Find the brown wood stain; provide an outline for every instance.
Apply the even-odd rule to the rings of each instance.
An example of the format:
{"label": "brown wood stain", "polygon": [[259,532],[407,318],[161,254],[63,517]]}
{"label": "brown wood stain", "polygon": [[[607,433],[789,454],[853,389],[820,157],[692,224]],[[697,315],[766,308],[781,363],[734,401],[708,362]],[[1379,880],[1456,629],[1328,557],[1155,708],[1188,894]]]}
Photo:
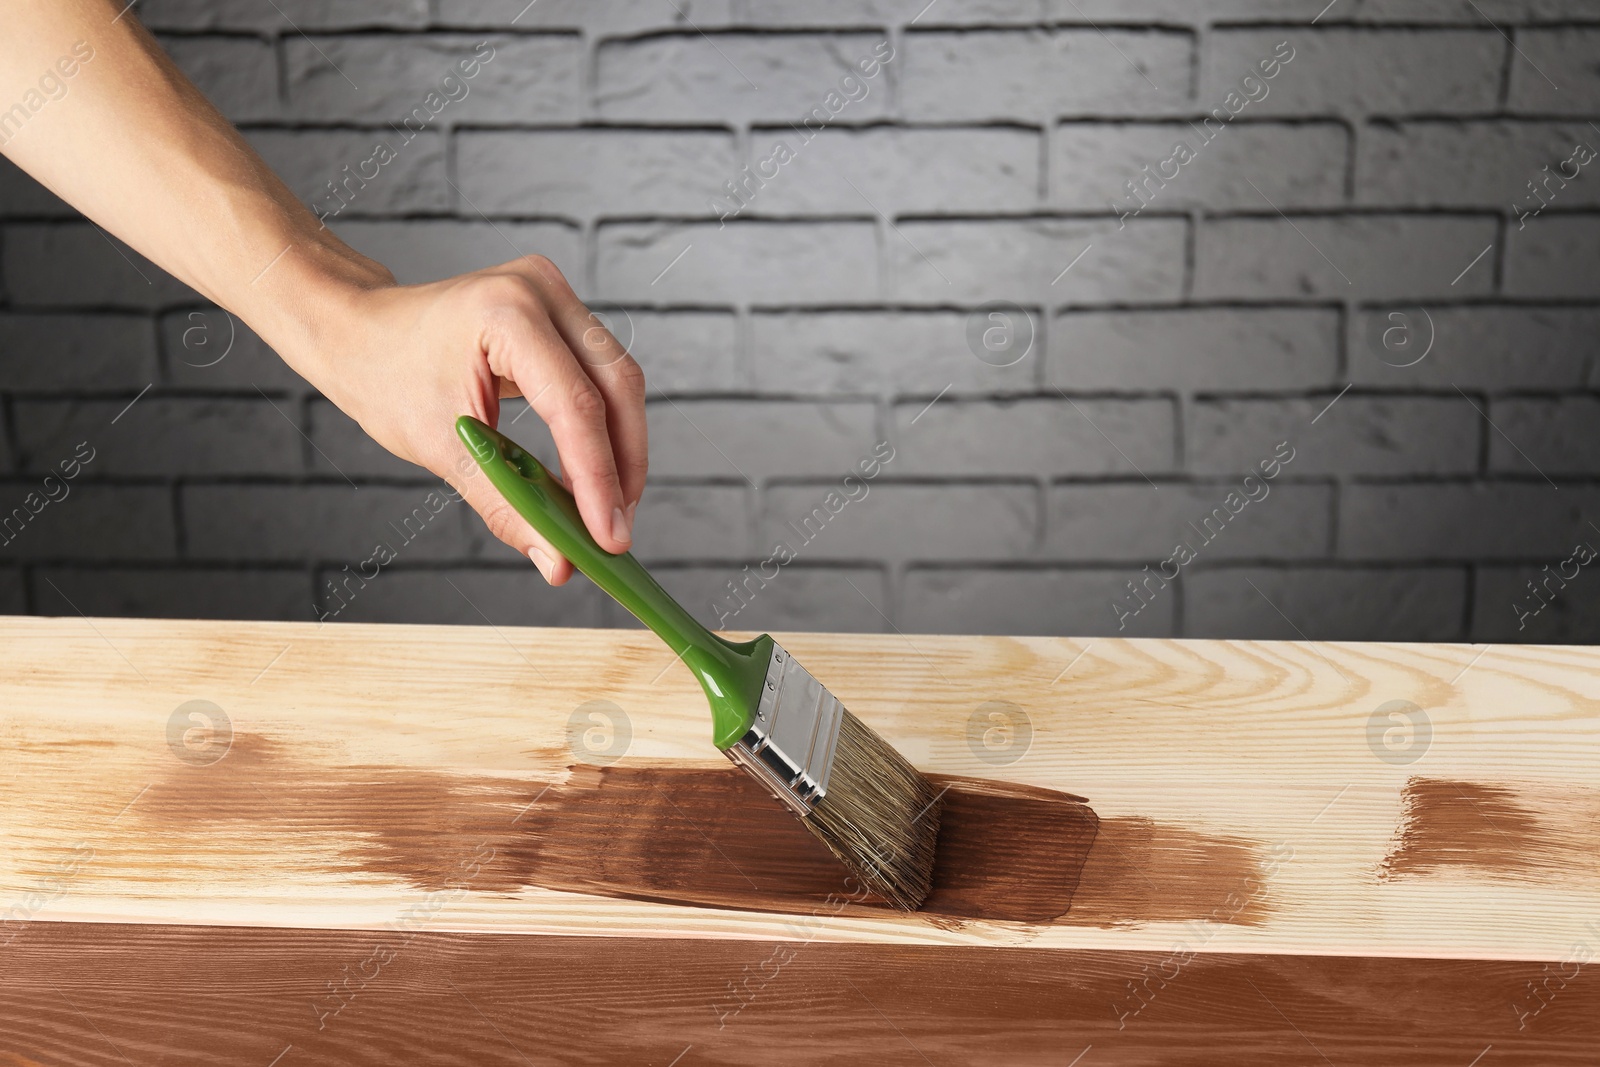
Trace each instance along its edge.
{"label": "brown wood stain", "polygon": [[1101,819],[1098,838],[1082,869],[1072,908],[1061,920],[1064,924],[1121,927],[1159,921],[1205,920],[1236,925],[1261,926],[1270,912],[1269,876],[1260,844],[1240,837],[1208,834],[1190,828],[1140,817]]}
{"label": "brown wood stain", "polygon": [[1492,784],[1461,780],[1412,777],[1402,793],[1402,817],[1396,836],[1379,868],[1380,877],[1389,878],[1450,871],[1513,879],[1558,881],[1569,884],[1577,877],[1590,884],[1600,881],[1600,791],[1573,787],[1557,788],[1535,784],[1511,783]]}
{"label": "brown wood stain", "polygon": [[48,923],[7,949],[0,1012],[0,1063],[84,1067],[160,1064],[229,1067],[410,1064],[467,1067],[638,1065],[968,1065],[1117,1067],[1312,1064],[1379,1064],[1424,1067],[1593,1065],[1600,1040],[1600,977],[1585,969],[1524,1029],[1510,1006],[1541,965],[1500,961],[1202,953],[1178,968],[1169,953],[513,935],[336,931]]}
{"label": "brown wood stain", "polygon": [[[423,889],[509,894],[530,887],[677,904],[814,915],[882,911],[796,819],[737,768],[646,765],[578,766],[563,781],[549,782],[359,766],[330,773],[327,763],[298,764],[289,748],[262,737],[241,735],[226,758],[208,767],[183,767],[154,787],[138,810],[171,832],[206,834],[214,823],[235,828],[228,847],[235,852],[259,834],[261,852],[283,852],[280,834],[314,834],[337,845],[337,871],[395,876]],[[920,913],[939,923],[973,919],[1106,926],[1193,919],[1241,924],[1258,923],[1268,907],[1258,845],[1137,817],[1100,820],[1083,798],[1049,789],[984,779],[932,776],[945,794],[933,892]]]}

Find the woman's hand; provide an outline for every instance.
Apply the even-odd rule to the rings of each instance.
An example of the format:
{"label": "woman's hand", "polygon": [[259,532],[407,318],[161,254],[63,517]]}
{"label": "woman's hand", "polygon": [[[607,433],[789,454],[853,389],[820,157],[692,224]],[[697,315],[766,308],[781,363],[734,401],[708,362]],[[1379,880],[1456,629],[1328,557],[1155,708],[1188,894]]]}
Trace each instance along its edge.
{"label": "woman's hand", "polygon": [[388,450],[445,478],[484,519],[494,534],[530,557],[553,585],[566,581],[573,569],[493,489],[454,435],[455,418],[467,413],[495,426],[500,398],[523,395],[550,426],[560,454],[561,469],[592,535],[608,552],[627,550],[648,464],[640,367],[586,309],[551,262],[536,256],[427,285],[397,286],[388,270],[349,249],[308,210],[175,66],[119,0],[51,0],[12,6],[0,39],[0,99],[17,99],[46,71],[60,70],[72,83],[22,135],[4,141],[4,153],[74,206],[202,294],[244,319],[263,339]]}
{"label": "woman's hand", "polygon": [[[573,567],[501,497],[461,445],[453,425],[463,413],[496,425],[500,398],[523,396],[550,427],[559,452],[562,478],[572,490],[589,531],[607,552],[626,552],[648,467],[643,374],[637,363],[580,300],[552,262],[532,255],[493,268],[423,285],[395,286],[384,272],[372,270],[364,284],[340,285],[321,279],[308,284],[336,289],[337,296],[309,292],[303,301],[288,297],[287,306],[319,306],[318,326],[300,342],[283,343],[279,352],[383,447],[447,480],[482,517],[493,534],[531,559],[552,585],[563,584]],[[298,272],[289,270],[281,282],[293,287]]]}

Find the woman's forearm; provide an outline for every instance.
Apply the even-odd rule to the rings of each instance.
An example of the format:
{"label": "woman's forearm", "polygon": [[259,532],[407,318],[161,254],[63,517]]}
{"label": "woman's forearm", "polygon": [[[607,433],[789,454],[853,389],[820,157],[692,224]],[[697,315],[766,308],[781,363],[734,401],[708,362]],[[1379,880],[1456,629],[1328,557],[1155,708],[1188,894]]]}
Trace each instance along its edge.
{"label": "woman's forearm", "polygon": [[25,111],[0,120],[0,150],[75,208],[201,294],[238,315],[288,358],[311,360],[320,349],[312,337],[329,304],[349,290],[392,281],[386,269],[352,251],[302,205],[237,132],[189,82],[135,19],[110,0],[13,0],[5,5],[6,27],[0,38],[0,108],[15,100]]}
{"label": "woman's forearm", "polygon": [[72,205],[182,281],[235,314],[383,446],[454,484],[500,538],[531,557],[558,584],[572,573],[570,564],[514,512],[465,457],[452,425],[459,414],[497,423],[500,397],[523,395],[552,430],[562,465],[590,531],[608,552],[626,551],[648,466],[643,376],[636,362],[585,307],[555,265],[536,255],[426,285],[396,286],[388,270],[350,250],[303,205],[115,0],[0,0],[0,101],[24,101],[20,123],[0,116],[0,150]]}

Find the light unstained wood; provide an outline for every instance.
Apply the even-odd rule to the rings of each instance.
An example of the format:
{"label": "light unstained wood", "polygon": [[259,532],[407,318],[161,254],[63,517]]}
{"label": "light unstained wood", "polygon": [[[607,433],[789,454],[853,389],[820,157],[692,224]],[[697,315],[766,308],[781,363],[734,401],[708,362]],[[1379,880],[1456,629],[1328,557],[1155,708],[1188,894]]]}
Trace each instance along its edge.
{"label": "light unstained wood", "polygon": [[[1260,924],[1206,923],[1200,951],[1567,960],[1577,944],[1595,944],[1600,894],[1592,871],[1520,880],[1469,869],[1385,880],[1379,870],[1403,820],[1402,789],[1413,775],[1478,782],[1532,782],[1554,794],[1600,787],[1600,651],[1545,647],[792,634],[777,636],[849,707],[925,770],[1022,782],[1084,795],[1102,820],[1135,815],[1293,851],[1266,880]],[[402,878],[349,868],[361,834],[289,832],[270,818],[152,822],[139,806],[145,790],[182,768],[167,744],[168,717],[186,700],[210,700],[226,710],[237,742],[265,738],[310,776],[354,765],[521,780],[558,778],[574,760],[567,739],[569,713],[589,700],[613,700],[633,726],[628,761],[726,766],[710,745],[704,700],[687,671],[648,633],[627,631],[0,618],[0,909],[42,920],[383,929],[429,896]],[[797,936],[790,916],[667,905],[528,888],[512,893],[454,892],[431,898],[427,930],[779,939]],[[803,936],[814,940],[1166,951],[1197,939],[1194,924],[1155,922],[1106,929],[1065,924],[935,923],[917,915],[813,915]],[[1368,745],[1368,716],[1387,700],[1410,700],[1428,713],[1434,735],[1425,756],[1406,767],[1380,761]],[[1005,767],[980,761],[968,743],[968,717],[991,700],[1023,707],[1034,727],[1027,755]]]}

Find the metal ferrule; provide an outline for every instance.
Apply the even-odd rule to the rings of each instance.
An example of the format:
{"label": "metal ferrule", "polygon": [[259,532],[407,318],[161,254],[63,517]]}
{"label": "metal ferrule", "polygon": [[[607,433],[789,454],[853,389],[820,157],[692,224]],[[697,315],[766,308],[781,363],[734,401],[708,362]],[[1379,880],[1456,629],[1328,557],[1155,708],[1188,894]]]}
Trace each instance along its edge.
{"label": "metal ferrule", "polygon": [[756,716],[745,736],[725,751],[728,756],[758,779],[776,797],[804,818],[825,794],[844,707],[782,648],[774,644]]}

